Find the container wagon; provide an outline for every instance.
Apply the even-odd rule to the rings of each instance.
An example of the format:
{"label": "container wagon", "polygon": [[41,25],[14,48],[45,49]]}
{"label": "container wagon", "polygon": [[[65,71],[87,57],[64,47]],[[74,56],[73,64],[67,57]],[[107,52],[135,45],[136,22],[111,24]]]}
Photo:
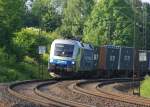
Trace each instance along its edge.
{"label": "container wagon", "polygon": [[108,45],[104,45],[106,46],[101,46],[100,49],[99,65],[100,69],[99,67],[100,71],[98,72],[102,72],[99,74],[105,75],[109,77],[112,75],[118,70],[119,56],[120,47],[118,46]]}
{"label": "container wagon", "polygon": [[127,77],[132,75],[134,65],[133,67],[133,60],[134,48],[132,47],[126,47],[122,46],[124,47],[120,47],[119,58],[118,69],[118,73],[122,74]]}

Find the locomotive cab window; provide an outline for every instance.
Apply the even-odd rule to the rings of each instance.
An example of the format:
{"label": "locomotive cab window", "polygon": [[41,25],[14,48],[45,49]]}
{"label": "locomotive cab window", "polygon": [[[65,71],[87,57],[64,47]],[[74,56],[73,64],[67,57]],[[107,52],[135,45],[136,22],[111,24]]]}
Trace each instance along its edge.
{"label": "locomotive cab window", "polygon": [[65,44],[55,44],[55,48],[54,55],[57,56],[68,57],[72,57],[73,56],[74,46],[75,45]]}

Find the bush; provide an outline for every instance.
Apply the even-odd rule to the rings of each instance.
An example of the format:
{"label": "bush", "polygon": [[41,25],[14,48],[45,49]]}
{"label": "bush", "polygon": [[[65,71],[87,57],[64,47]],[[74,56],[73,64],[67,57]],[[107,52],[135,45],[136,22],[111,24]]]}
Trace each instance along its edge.
{"label": "bush", "polygon": [[49,54],[43,54],[42,59],[42,63],[43,61],[44,65],[47,65],[48,63]]}
{"label": "bush", "polygon": [[53,40],[59,37],[59,35],[57,33],[53,32],[54,33],[49,33],[44,31],[40,31],[40,29],[32,28],[32,27],[30,28],[25,28],[21,29],[21,31],[15,33],[14,35],[15,35],[13,39],[14,49],[17,55],[17,56],[20,60],[24,57],[22,56],[27,56],[25,55],[35,58],[37,58],[38,54],[38,47],[39,45],[43,45],[49,48],[49,46]]}
{"label": "bush", "polygon": [[23,61],[30,64],[37,64],[37,62],[32,58],[28,56],[25,56]]}
{"label": "bush", "polygon": [[0,65],[9,66],[13,65],[14,63],[15,61],[16,63],[16,57],[13,55],[9,56],[8,54],[4,52],[4,49],[0,48]]}
{"label": "bush", "polygon": [[7,55],[8,54],[4,53],[4,49],[0,48],[0,63],[1,65],[5,65],[6,64],[8,60],[5,59],[7,59]]}
{"label": "bush", "polygon": [[14,69],[2,66],[0,66],[0,82],[5,82],[12,81],[16,80],[20,78],[20,73]]}
{"label": "bush", "polygon": [[38,66],[36,62],[33,58],[26,56],[25,57],[23,62],[16,62],[15,58],[12,54],[12,56],[7,56],[9,55],[5,53],[4,50],[5,49],[0,49],[0,60],[1,58],[0,63],[0,82],[6,82],[18,80],[33,79],[33,78],[37,79],[38,77],[37,70],[38,72]]}
{"label": "bush", "polygon": [[40,79],[41,75],[42,75],[40,71],[39,73],[39,67],[40,67],[37,61],[42,61],[44,65],[44,76],[47,78],[49,78],[48,71],[47,73],[47,68],[48,58],[49,54],[45,53],[40,59],[37,50],[39,45],[44,45],[48,47],[47,50],[51,49],[50,48],[50,45],[53,40],[59,37],[59,35],[55,32],[49,33],[42,31],[42,35],[39,36],[39,29],[33,28],[22,28],[20,32],[16,32],[14,37],[13,39],[13,43],[14,53],[10,55],[5,52],[5,49],[1,48],[0,49],[0,82],[6,82],[18,80],[36,79]]}
{"label": "bush", "polygon": [[148,76],[146,76],[144,81],[142,82],[141,89],[141,95],[145,97],[149,97],[150,99],[150,77]]}

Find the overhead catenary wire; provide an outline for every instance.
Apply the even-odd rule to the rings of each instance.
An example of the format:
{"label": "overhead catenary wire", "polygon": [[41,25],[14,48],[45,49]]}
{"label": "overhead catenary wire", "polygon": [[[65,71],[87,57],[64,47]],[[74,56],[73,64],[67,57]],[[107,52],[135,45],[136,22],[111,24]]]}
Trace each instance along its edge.
{"label": "overhead catenary wire", "polygon": [[[137,8],[139,8],[141,9],[141,19],[142,25],[138,25],[139,24],[136,22],[136,18],[137,14],[138,13],[134,12],[134,33],[133,42],[133,46],[136,50],[136,32],[137,32],[136,30],[136,26],[137,24],[140,29],[141,27],[142,29],[142,31],[140,31],[141,33],[140,37],[142,41],[141,48],[139,48],[143,50],[141,52],[143,52],[144,52],[146,56],[144,57],[147,57],[146,53],[147,54],[146,48],[147,50],[147,38],[146,31],[147,15],[147,11],[145,5],[146,4],[143,4],[139,7],[137,5],[137,0],[132,0],[132,7],[134,10],[135,12]],[[138,91],[136,93],[134,87],[135,87],[134,83],[135,85],[135,78],[138,78],[139,79],[141,74],[141,70],[143,73],[144,67],[143,63],[145,63],[144,58],[141,62],[140,59],[139,59],[138,60],[140,64],[141,65],[138,65],[142,67],[138,67],[141,69],[136,69],[137,70],[139,71],[135,71],[135,65],[136,64],[135,59],[135,57],[138,53],[138,57],[140,58],[141,56],[140,57],[140,52],[138,52],[137,54],[136,51],[135,49],[133,56],[134,54],[133,59],[133,94],[138,94],[140,97],[141,92],[140,94],[140,88],[141,82],[139,82],[139,86],[136,90]],[[147,61],[147,58],[146,59]]]}

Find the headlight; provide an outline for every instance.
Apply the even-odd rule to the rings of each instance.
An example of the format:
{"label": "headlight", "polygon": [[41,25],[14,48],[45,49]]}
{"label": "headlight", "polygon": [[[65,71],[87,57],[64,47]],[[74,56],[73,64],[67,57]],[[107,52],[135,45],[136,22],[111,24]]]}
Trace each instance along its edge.
{"label": "headlight", "polygon": [[75,63],[75,61],[72,61],[73,66]]}
{"label": "headlight", "polygon": [[53,62],[53,59],[50,59],[50,62]]}

